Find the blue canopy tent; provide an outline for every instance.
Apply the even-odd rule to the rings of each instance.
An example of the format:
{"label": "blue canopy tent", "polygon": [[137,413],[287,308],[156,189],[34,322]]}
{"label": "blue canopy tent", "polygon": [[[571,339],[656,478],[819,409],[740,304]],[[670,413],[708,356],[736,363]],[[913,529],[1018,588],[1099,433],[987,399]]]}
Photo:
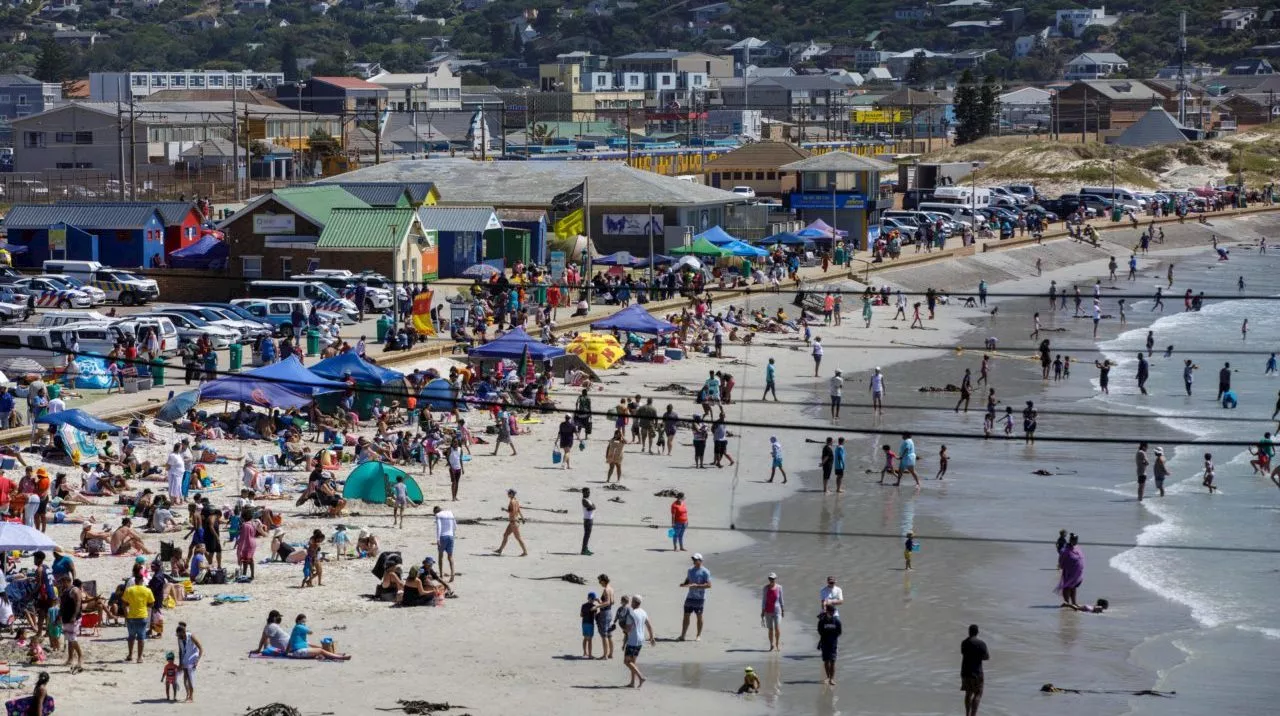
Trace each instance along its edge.
{"label": "blue canopy tent", "polygon": [[228,376],[201,385],[200,392],[201,398],[205,400],[223,400],[233,402],[241,402],[269,408],[279,408],[284,409],[304,407],[312,402],[313,396],[294,393],[280,385],[266,381],[249,379],[241,376]]}
{"label": "blue canopy tent", "polygon": [[723,244],[722,247],[732,252],[734,256],[741,257],[761,257],[768,256],[769,252],[763,249],[758,248],[741,241],[736,240],[729,243]]}
{"label": "blue canopy tent", "polygon": [[[348,387],[346,383],[320,376],[304,366],[297,357],[292,355],[284,360],[231,377],[274,383],[292,392],[304,395],[313,395],[344,390]],[[223,379],[212,381],[217,384]]]}
{"label": "blue canopy tent", "polygon": [[523,355],[526,347],[532,360],[543,361],[566,355],[566,351],[562,348],[544,344],[529,336],[523,328],[517,327],[495,340],[470,350],[468,356],[473,358],[488,359],[502,359],[519,360]]}
{"label": "blue canopy tent", "polygon": [[64,425],[69,425],[90,434],[105,433],[115,434],[121,431],[120,427],[104,421],[80,409],[72,409],[44,415],[36,419],[36,423],[51,425],[57,427]]}
{"label": "blue canopy tent", "polygon": [[726,244],[737,240],[737,238],[730,235],[726,232],[718,225],[716,225],[694,236],[693,239],[695,241],[699,238],[705,238],[713,244],[718,245]]}
{"label": "blue canopy tent", "polygon": [[646,258],[639,259],[636,266],[641,267],[647,267],[651,262],[655,265],[662,265],[675,263],[678,259],[676,257],[660,254],[655,254],[652,259]]}
{"label": "blue canopy tent", "polygon": [[596,258],[591,261],[592,265],[630,267],[639,265],[640,260],[629,252],[625,251],[620,251],[609,255]]}
{"label": "blue canopy tent", "polygon": [[226,242],[220,240],[211,234],[206,234],[195,243],[189,246],[174,251],[168,254],[168,263],[171,268],[179,268],[208,270],[224,268],[227,264],[229,256],[229,248]]}
{"label": "blue canopy tent", "polygon": [[[353,352],[347,352],[324,360],[310,367],[312,372],[322,377],[342,381],[348,374],[356,383],[355,409],[362,418],[369,417],[375,400],[381,399],[383,405],[390,405],[394,395],[408,395],[403,374],[368,362]],[[321,409],[328,413],[337,403],[341,396],[333,395],[318,399]]]}
{"label": "blue canopy tent", "polygon": [[792,245],[813,245],[813,240],[795,233],[789,232],[784,232],[767,237],[760,242],[767,245],[779,244],[791,246]]}
{"label": "blue canopy tent", "polygon": [[633,304],[600,321],[591,324],[592,330],[616,330],[640,333],[661,334],[675,331],[679,328],[670,322],[654,317],[637,304]]}
{"label": "blue canopy tent", "polygon": [[427,409],[439,411],[448,411],[456,408],[462,411],[469,411],[468,404],[455,396],[454,390],[449,381],[443,378],[438,378],[425,385],[419,395],[420,407]]}

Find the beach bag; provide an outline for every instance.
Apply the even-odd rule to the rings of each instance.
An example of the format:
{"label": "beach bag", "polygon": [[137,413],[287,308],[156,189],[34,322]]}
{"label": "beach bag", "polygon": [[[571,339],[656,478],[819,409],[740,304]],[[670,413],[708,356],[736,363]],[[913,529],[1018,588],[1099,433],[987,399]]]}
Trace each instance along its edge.
{"label": "beach bag", "polygon": [[167,542],[163,541],[160,543],[159,558],[162,562],[170,562],[175,552],[175,546],[173,542]]}
{"label": "beach bag", "polygon": [[226,584],[228,580],[226,570],[221,568],[215,570],[211,570],[206,580],[207,584],[221,585]]}
{"label": "beach bag", "polygon": [[385,571],[396,565],[402,564],[402,557],[400,552],[383,552],[379,554],[371,571],[374,576],[380,580],[384,577]]}
{"label": "beach bag", "polygon": [[552,456],[552,460],[553,464],[560,464],[563,456],[560,450],[553,448]]}

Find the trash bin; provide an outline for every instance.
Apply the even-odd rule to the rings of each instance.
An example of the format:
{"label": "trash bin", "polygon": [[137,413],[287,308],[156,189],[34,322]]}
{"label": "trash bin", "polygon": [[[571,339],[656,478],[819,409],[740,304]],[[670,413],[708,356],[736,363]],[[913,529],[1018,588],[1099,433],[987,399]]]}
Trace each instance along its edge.
{"label": "trash bin", "polygon": [[388,334],[393,326],[393,321],[390,317],[383,315],[378,320],[376,326],[376,341],[379,343],[384,343]]}
{"label": "trash bin", "polygon": [[306,340],[306,355],[311,356],[317,355],[319,351],[319,331],[315,327],[307,329]]}
{"label": "trash bin", "polygon": [[242,356],[243,346],[239,343],[231,343],[229,350],[229,370],[233,372],[241,370],[242,365]]}
{"label": "trash bin", "polygon": [[1116,222],[1120,222],[1122,215],[1122,211],[1119,206],[1113,205],[1111,212],[1111,221]]}
{"label": "trash bin", "polygon": [[151,371],[153,379],[153,383],[155,387],[161,387],[165,385],[164,376],[165,364],[161,358],[158,355],[153,361],[151,365]]}

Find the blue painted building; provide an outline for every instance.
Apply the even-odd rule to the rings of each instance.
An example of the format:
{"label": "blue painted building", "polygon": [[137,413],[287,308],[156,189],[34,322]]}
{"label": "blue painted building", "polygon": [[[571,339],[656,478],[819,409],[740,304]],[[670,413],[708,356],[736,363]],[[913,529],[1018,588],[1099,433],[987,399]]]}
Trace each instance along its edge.
{"label": "blue painted building", "polygon": [[438,231],[439,269],[439,278],[457,278],[470,266],[484,261],[486,253],[486,232],[502,229],[502,224],[493,208],[489,207],[424,207],[417,210],[424,229]]}
{"label": "blue painted building", "polygon": [[94,260],[109,266],[124,268],[149,267],[156,256],[163,260],[165,224],[158,210],[151,205],[106,203],[66,205],[15,205],[4,218],[8,245],[16,247],[25,247],[27,251],[14,256],[15,263],[20,266],[40,267],[46,259],[79,260]]}
{"label": "blue painted building", "polygon": [[524,230],[529,232],[530,246],[530,257],[533,262],[544,265],[548,263],[548,221],[546,212],[541,210],[515,209],[498,208],[496,212],[500,221],[504,227]]}

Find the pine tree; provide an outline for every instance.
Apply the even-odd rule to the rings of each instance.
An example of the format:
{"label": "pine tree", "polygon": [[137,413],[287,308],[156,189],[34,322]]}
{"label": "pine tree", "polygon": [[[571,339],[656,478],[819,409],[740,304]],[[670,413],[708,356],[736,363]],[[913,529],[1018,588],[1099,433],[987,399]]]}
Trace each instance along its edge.
{"label": "pine tree", "polygon": [[999,109],[999,88],[995,76],[987,75],[984,79],[979,96],[979,112],[981,123],[979,127],[980,132],[979,138],[990,134],[993,126],[998,119]]}
{"label": "pine tree", "polygon": [[288,40],[282,45],[280,59],[281,71],[286,82],[297,82],[299,79],[299,70],[297,53],[294,41]]}
{"label": "pine tree", "polygon": [[905,83],[910,88],[918,87],[929,81],[929,70],[927,58],[922,50],[913,56],[906,72]]}
{"label": "pine tree", "polygon": [[35,77],[43,82],[55,83],[68,78],[71,72],[69,57],[63,48],[50,38],[42,44],[35,71]]}
{"label": "pine tree", "polygon": [[955,114],[956,118],[955,141],[957,145],[966,144],[976,140],[980,136],[977,132],[980,95],[971,70],[966,69],[960,77],[954,97]]}

